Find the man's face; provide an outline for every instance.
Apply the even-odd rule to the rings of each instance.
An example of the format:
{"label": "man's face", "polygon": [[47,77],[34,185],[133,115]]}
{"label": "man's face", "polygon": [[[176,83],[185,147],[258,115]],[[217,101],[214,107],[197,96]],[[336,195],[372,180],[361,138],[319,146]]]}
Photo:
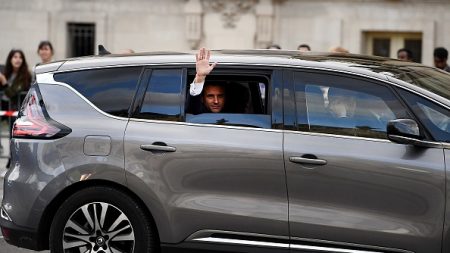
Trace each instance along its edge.
{"label": "man's face", "polygon": [[409,59],[408,54],[406,51],[400,51],[398,54],[398,59],[404,61],[409,61],[412,59]]}
{"label": "man's face", "polygon": [[52,52],[51,48],[47,45],[45,45],[40,49],[39,48],[38,53],[40,57],[43,62],[47,62],[51,60],[52,56]]}
{"label": "man's face", "polygon": [[436,68],[443,69],[447,66],[447,59],[442,59],[438,57],[434,57],[434,64]]}
{"label": "man's face", "polygon": [[306,47],[300,47],[299,46],[298,51],[303,52],[309,52],[310,50]]}
{"label": "man's face", "polygon": [[213,113],[217,113],[221,112],[224,106],[225,102],[225,92],[223,88],[224,87],[211,85],[205,87],[203,97],[203,102],[206,107]]}

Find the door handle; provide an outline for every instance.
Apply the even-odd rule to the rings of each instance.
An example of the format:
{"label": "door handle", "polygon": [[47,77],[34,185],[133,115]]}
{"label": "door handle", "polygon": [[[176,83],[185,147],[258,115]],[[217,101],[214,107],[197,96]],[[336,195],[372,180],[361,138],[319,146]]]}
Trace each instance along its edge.
{"label": "door handle", "polygon": [[314,158],[299,157],[295,156],[291,156],[290,158],[289,156],[289,161],[295,163],[305,164],[320,165],[326,165],[327,163],[327,161],[322,159]]}
{"label": "door handle", "polygon": [[175,152],[176,150],[176,148],[171,146],[168,146],[167,144],[159,142],[156,142],[152,144],[144,144],[140,146],[141,149],[147,151],[156,151],[171,152]]}

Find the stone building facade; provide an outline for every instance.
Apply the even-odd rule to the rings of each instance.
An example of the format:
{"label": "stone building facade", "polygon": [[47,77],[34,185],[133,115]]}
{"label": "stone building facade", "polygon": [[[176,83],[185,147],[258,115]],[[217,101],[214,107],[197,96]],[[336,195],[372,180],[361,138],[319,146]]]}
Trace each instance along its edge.
{"label": "stone building facade", "polygon": [[54,44],[56,60],[74,56],[87,50],[96,53],[96,44],[103,44],[111,52],[120,52],[125,49],[132,49],[137,52],[148,51],[184,51],[204,46],[215,49],[235,49],[264,48],[273,43],[278,44],[284,49],[295,50],[300,43],[308,43],[314,51],[325,51],[334,46],[341,46],[353,53],[374,54],[395,57],[398,49],[405,46],[413,48],[418,61],[431,66],[433,47],[440,46],[450,48],[450,0],[253,0],[0,0],[0,61],[3,62],[11,48],[20,48],[24,50],[30,65],[37,63],[38,59],[36,52],[39,41],[48,39]]}

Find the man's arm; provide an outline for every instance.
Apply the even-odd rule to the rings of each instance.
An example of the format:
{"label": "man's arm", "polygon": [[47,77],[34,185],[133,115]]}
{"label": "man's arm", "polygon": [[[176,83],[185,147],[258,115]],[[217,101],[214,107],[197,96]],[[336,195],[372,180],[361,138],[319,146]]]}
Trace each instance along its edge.
{"label": "man's arm", "polygon": [[196,96],[201,94],[204,85],[205,79],[205,77],[199,78],[198,79],[197,74],[195,78],[193,81],[190,85],[190,95],[192,96]]}
{"label": "man's arm", "polygon": [[210,64],[209,62],[210,56],[210,51],[202,47],[196,55],[196,75],[194,81],[191,83],[190,88],[190,95],[195,96],[201,94],[206,77],[214,68],[217,64],[217,63]]}

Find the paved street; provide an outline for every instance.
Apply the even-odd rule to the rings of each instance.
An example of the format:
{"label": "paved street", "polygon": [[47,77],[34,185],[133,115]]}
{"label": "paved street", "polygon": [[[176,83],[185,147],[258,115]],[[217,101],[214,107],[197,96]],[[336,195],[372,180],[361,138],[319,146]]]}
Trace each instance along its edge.
{"label": "paved street", "polygon": [[[32,253],[37,251],[32,251],[18,248],[10,245],[6,243],[0,233],[0,253]],[[3,176],[6,171],[5,167],[6,165],[7,159],[3,158],[0,158],[0,202],[1,202],[3,195],[3,180],[4,180]],[[2,145],[4,149],[4,154],[8,154],[9,152],[8,147],[9,149],[8,139],[2,136],[1,141]],[[46,253],[50,252],[48,251],[42,251],[40,252]],[[4,130],[2,126],[2,134]]]}

